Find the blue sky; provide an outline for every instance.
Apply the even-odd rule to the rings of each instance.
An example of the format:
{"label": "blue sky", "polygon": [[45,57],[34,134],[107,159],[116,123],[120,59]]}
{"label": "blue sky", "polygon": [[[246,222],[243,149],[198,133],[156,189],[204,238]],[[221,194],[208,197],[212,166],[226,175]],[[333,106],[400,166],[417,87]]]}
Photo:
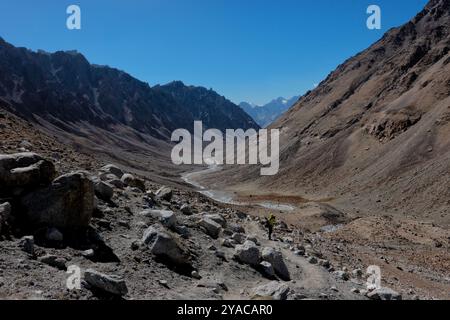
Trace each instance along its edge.
{"label": "blue sky", "polygon": [[[236,103],[246,101],[261,104],[280,96],[289,97],[301,94],[310,89],[344,60],[362,50],[381,37],[389,28],[403,24],[423,8],[427,0],[195,0],[71,0],[14,0],[0,2],[0,36],[15,45],[51,51],[76,49],[85,55],[92,63],[108,65],[121,69],[152,85],[178,80],[191,84],[212,88]],[[71,4],[80,5],[82,12],[82,30],[71,31],[66,28],[66,7]],[[378,4],[382,10],[382,30],[370,30],[366,28],[366,9],[371,4]]]}

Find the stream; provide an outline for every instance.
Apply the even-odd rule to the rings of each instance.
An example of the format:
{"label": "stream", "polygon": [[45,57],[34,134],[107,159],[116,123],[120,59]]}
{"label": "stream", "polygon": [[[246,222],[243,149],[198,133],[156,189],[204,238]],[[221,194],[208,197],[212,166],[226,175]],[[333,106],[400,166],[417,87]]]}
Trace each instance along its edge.
{"label": "stream", "polygon": [[275,203],[268,201],[252,203],[247,203],[234,200],[233,195],[228,192],[216,190],[208,189],[204,186],[200,184],[196,178],[206,174],[217,172],[222,170],[222,167],[217,164],[213,163],[208,165],[208,168],[203,170],[186,173],[182,175],[182,180],[198,189],[198,192],[214,200],[225,204],[238,205],[256,205],[265,208],[274,210],[285,211],[293,211],[295,208],[295,206],[289,204],[285,204]]}

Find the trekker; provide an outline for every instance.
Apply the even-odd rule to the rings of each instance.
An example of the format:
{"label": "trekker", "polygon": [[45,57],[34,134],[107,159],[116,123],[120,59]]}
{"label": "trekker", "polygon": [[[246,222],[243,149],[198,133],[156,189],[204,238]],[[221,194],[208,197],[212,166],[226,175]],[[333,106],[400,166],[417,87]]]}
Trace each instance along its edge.
{"label": "trekker", "polygon": [[271,213],[267,219],[266,217],[266,225],[268,229],[268,236],[269,240],[272,240],[272,237],[273,229],[276,223],[276,217],[272,214]]}

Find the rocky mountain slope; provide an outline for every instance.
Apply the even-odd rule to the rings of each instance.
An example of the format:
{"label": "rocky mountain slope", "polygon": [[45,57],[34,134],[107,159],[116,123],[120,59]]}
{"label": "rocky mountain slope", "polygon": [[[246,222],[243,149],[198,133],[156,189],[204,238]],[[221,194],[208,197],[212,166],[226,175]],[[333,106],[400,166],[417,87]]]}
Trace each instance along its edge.
{"label": "rocky mountain slope", "polygon": [[238,105],[248,114],[262,127],[266,127],[273,122],[296,103],[300,97],[296,96],[289,99],[286,99],[282,97],[277,98],[266,104],[261,106],[256,105],[245,102],[242,102]]}
{"label": "rocky mountain slope", "polygon": [[[73,130],[68,124],[82,122],[104,129],[113,131],[113,127],[119,125],[126,126],[159,139],[170,139],[171,132],[178,128],[192,129],[194,120],[202,120],[212,127],[220,129],[259,127],[242,110],[213,91],[201,88],[187,87],[180,82],[152,88],[146,83],[142,82],[119,70],[104,66],[92,65],[79,52],[57,52],[52,54],[41,51],[35,52],[22,48],[17,48],[0,39],[0,97],[9,107],[11,111],[30,120],[40,117],[65,130]],[[187,97],[183,98],[182,91],[189,92]]]}
{"label": "rocky mountain slope", "polygon": [[281,129],[280,172],[276,177],[260,177],[258,168],[236,168],[222,172],[223,177],[211,176],[213,182],[227,180],[234,190],[261,190],[261,192],[290,194],[311,199],[334,199],[335,203],[343,205],[354,214],[401,213],[411,218],[419,217],[450,225],[448,210],[450,203],[449,175],[450,165],[450,0],[432,0],[418,15],[405,25],[388,31],[383,38],[366,50],[346,61],[334,71],[314,90],[306,94],[295,105],[270,127]]}
{"label": "rocky mountain slope", "polygon": [[185,113],[190,118],[203,121],[203,125],[205,129],[213,128],[223,131],[227,129],[240,128],[246,130],[250,128],[259,128],[253,119],[244,112],[238,106],[212,90],[200,87],[188,86],[179,81],[175,81],[166,85],[159,85],[154,87],[154,90],[164,93],[172,97],[178,104],[186,107]]}
{"label": "rocky mountain slope", "polygon": [[[205,176],[198,182],[209,189],[225,191],[236,200],[248,203],[253,201],[289,204],[294,209],[279,214],[298,228],[305,228],[312,232],[320,232],[316,242],[325,256],[335,263],[351,264],[356,261],[365,265],[378,265],[389,286],[402,286],[411,292],[424,292],[447,299],[450,291],[450,214],[450,68],[450,0],[433,0],[407,24],[389,31],[376,43],[366,50],[344,62],[313,90],[302,97],[295,105],[270,127],[281,129],[280,170],[275,177],[261,177],[258,167],[228,167]],[[257,215],[264,211],[259,208],[252,211]]]}

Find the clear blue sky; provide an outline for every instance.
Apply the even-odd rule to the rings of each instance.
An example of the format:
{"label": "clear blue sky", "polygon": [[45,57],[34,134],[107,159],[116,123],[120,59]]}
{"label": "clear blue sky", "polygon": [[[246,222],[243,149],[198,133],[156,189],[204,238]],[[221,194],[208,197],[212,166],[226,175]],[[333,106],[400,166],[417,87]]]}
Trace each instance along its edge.
{"label": "clear blue sky", "polygon": [[[191,84],[212,88],[237,103],[247,101],[261,104],[279,96],[288,97],[303,93],[321,80],[340,63],[380,38],[385,31],[407,21],[426,5],[427,0],[195,0],[56,0],[14,0],[0,2],[0,36],[15,45],[50,51],[75,49],[83,53],[92,63],[108,65],[119,68],[152,85],[178,80]],[[82,12],[82,31],[69,31],[66,27],[66,7],[71,4],[80,5]],[[371,31],[366,28],[366,10],[369,4],[378,4],[382,10],[382,31]]]}

